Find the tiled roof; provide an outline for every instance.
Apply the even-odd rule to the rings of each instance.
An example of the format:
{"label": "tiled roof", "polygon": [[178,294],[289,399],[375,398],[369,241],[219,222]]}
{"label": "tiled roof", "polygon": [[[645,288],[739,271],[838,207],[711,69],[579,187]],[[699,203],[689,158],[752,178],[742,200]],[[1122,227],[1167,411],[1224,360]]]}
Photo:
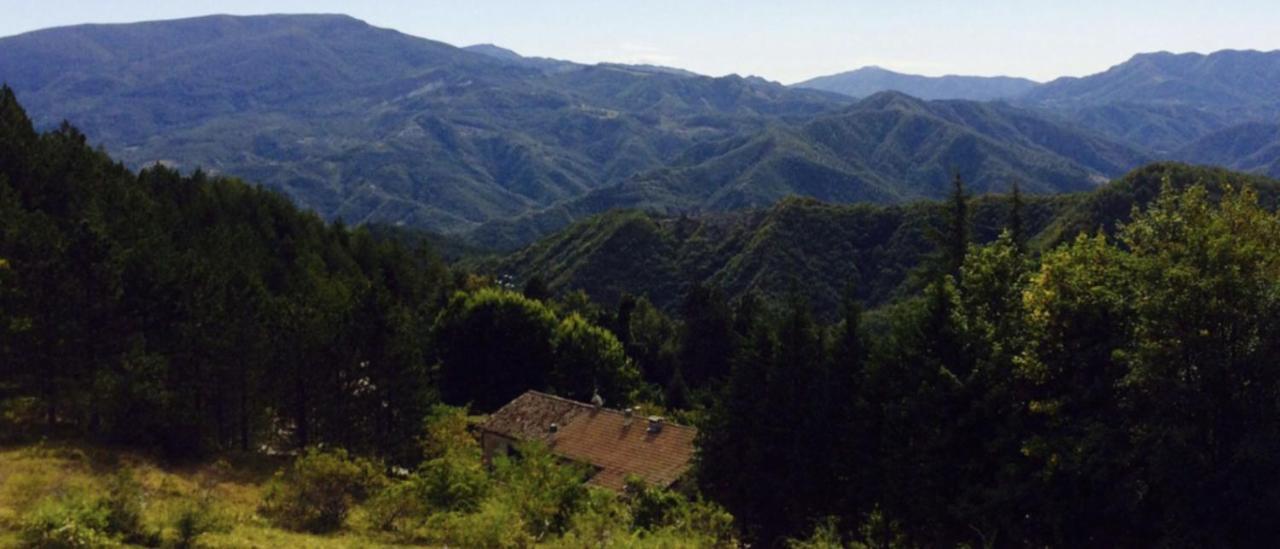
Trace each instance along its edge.
{"label": "tiled roof", "polygon": [[[621,491],[627,476],[635,475],[650,484],[665,487],[675,482],[689,469],[697,431],[693,428],[665,423],[659,433],[648,433],[646,417],[628,417],[622,412],[562,398],[535,391],[528,391],[493,414],[480,428],[519,440],[543,440],[555,454],[571,460],[592,465],[597,471],[588,483]],[[549,425],[556,422],[558,430],[551,434]]]}

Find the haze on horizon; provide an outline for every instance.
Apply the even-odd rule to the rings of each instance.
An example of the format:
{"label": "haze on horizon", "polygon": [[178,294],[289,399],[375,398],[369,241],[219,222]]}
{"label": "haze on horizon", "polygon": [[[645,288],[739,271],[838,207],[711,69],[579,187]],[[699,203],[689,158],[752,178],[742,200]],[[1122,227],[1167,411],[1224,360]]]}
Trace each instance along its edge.
{"label": "haze on horizon", "polygon": [[895,2],[804,0],[784,3],[759,0],[700,0],[633,2],[474,0],[465,3],[427,0],[384,0],[375,4],[326,0],[203,0],[161,5],[140,0],[0,0],[0,37],[46,28],[87,23],[121,23],[225,13],[241,15],[276,13],[344,13],[379,26],[460,46],[489,42],[523,54],[591,63],[612,62],[666,65],[715,76],[732,73],[759,76],[788,83],[873,65],[908,73],[1022,76],[1040,81],[1099,72],[1144,51],[1207,52],[1225,49],[1280,50],[1280,11],[1268,0],[1223,0],[1213,3],[1184,0],[1090,0],[1034,6],[1015,0],[995,0],[976,5],[938,0]]}

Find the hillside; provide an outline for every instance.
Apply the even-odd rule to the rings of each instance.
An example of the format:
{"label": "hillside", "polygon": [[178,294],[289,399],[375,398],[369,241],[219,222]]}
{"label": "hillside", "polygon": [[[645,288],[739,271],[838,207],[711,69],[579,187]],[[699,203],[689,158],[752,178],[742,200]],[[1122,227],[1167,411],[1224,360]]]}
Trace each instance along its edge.
{"label": "hillside", "polygon": [[1024,95],[1038,84],[1028,79],[1001,76],[993,77],[983,77],[952,75],[933,77],[899,73],[879,67],[872,66],[836,74],[817,77],[792,85],[796,87],[822,90],[860,98],[864,98],[885,91],[896,91],[926,100],[957,99],[982,101],[1013,98]]}
{"label": "hillside", "polygon": [[69,118],[132,168],[160,161],[174,166],[242,176],[282,190],[303,207],[352,222],[382,222],[449,231],[543,207],[663,164],[692,144],[752,131],[771,119],[811,115],[838,107],[844,101],[830,93],[790,89],[758,79],[695,77],[643,68],[569,65],[560,72],[373,27],[347,16],[230,16],[119,25],[89,25],[52,29],[0,39],[0,79],[12,84],[41,128]]}
{"label": "hillside", "polygon": [[[1224,51],[1208,55],[1145,54],[1089,78],[1064,78],[1030,89],[1012,105],[954,100],[924,102],[896,92],[880,92],[858,102],[845,95],[732,75],[715,79],[664,66],[590,65],[527,56],[490,44],[461,48],[384,29],[341,15],[217,16],[143,23],[55,28],[0,39],[0,79],[14,86],[41,129],[69,118],[130,169],[160,162],[180,170],[239,176],[284,192],[298,205],[328,218],[465,235],[471,244],[512,250],[583,217],[617,208],[642,208],[669,213],[764,208],[791,194],[827,201],[891,203],[939,196],[955,170],[978,192],[1001,192],[1016,178],[1030,194],[1082,191],[1152,159],[1208,161],[1248,170],[1268,170],[1267,147],[1224,157],[1205,136],[1280,113],[1280,53]],[[1009,97],[1029,82],[955,77],[924,79],[869,68],[853,73],[866,87],[842,92],[860,95],[887,85],[924,97]]]}
{"label": "hillside", "polygon": [[1209,54],[1164,52],[1140,54],[1103,72],[1083,77],[1064,77],[1038,86],[1019,99],[1025,103],[1060,113],[1083,126],[1167,156],[1211,132],[1244,122],[1273,119],[1280,111],[1280,50],[1271,52],[1224,50]]}
{"label": "hillside", "polygon": [[802,196],[835,203],[867,202],[886,203],[945,196],[953,173],[960,173],[974,193],[1005,192],[1015,179],[1029,193],[1042,194],[1087,190],[1150,159],[1142,152],[1006,104],[957,101],[926,102],[895,92],[880,93],[836,114],[819,117],[799,127],[773,126],[757,135],[694,146],[668,166],[529,216],[486,224],[469,236],[474,241],[490,247],[509,248],[556,229],[570,221],[614,208],[636,208],[669,212],[725,211],[765,207],[787,196]]}
{"label": "hillside", "polygon": [[1039,86],[1027,94],[1026,99],[1049,105],[1080,105],[1136,102],[1192,105],[1230,111],[1247,105],[1274,106],[1280,101],[1280,91],[1274,84],[1280,80],[1280,50],[1272,52],[1223,50],[1209,54],[1160,52],[1140,54],[1101,73],[1084,77],[1064,77]]}
{"label": "hillside", "polygon": [[1178,157],[1204,164],[1218,165],[1241,171],[1256,173],[1273,177],[1280,177],[1280,124],[1261,122],[1255,122],[1229,127],[1207,135],[1190,144],[1178,153]]}
{"label": "hillside", "polygon": [[[581,289],[602,303],[614,303],[621,294],[646,295],[659,307],[674,309],[691,282],[718,284],[734,299],[754,291],[780,297],[798,288],[822,315],[834,315],[842,288],[856,279],[860,298],[872,305],[883,304],[918,291],[911,276],[934,250],[928,232],[941,226],[946,207],[940,202],[915,202],[903,205],[835,205],[807,199],[788,199],[770,208],[745,212],[691,216],[663,216],[620,210],[594,216],[488,265],[489,270],[523,280],[536,275],[545,279],[553,291]],[[1023,217],[1028,238],[1037,250],[1055,246],[1084,231],[1109,230],[1128,219],[1134,206],[1145,206],[1158,192],[1166,178],[1178,188],[1199,182],[1216,187],[1225,181],[1258,189],[1265,203],[1280,196],[1280,182],[1219,169],[1164,163],[1140,168],[1094,191],[1047,197],[1024,197]],[[974,238],[980,242],[992,240],[1006,223],[1009,209],[1008,197],[993,195],[973,199]]]}

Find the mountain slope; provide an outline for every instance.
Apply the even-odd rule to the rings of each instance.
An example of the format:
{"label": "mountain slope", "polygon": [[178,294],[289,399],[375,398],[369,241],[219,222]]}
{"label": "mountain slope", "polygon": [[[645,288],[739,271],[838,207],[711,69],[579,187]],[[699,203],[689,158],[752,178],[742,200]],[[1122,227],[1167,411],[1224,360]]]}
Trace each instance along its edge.
{"label": "mountain slope", "polygon": [[1230,126],[1258,120],[1273,120],[1280,115],[1280,51],[1268,52],[1225,50],[1206,55],[1196,53],[1174,54],[1166,52],[1140,54],[1101,73],[1083,77],[1066,77],[1038,86],[1019,99],[1026,104],[1057,112],[1080,125],[1163,155],[1169,155],[1208,134]]}
{"label": "mountain slope", "polygon": [[854,97],[863,98],[885,91],[896,91],[926,100],[959,99],[983,101],[1018,97],[1029,91],[1038,84],[1028,79],[1009,77],[984,77],[949,75],[940,77],[930,77],[900,73],[873,66],[815,78],[792,85],[796,87],[815,89],[838,93]]}
{"label": "mountain slope", "polygon": [[0,39],[0,80],[9,81],[42,127],[69,118],[133,167],[158,161],[243,176],[286,191],[299,205],[354,222],[383,222],[451,231],[541,208],[659,166],[693,144],[756,130],[774,119],[811,116],[845,104],[837,95],[794,89],[757,79],[696,77],[645,68],[557,64],[554,71],[524,58],[504,59],[374,27],[345,16],[292,16],[217,17],[120,25],[89,25],[46,30]]}
{"label": "mountain slope", "polygon": [[1063,77],[1040,86],[1026,94],[1028,100],[1049,105],[1068,105],[1122,103],[1130,102],[1192,105],[1232,111],[1249,105],[1274,106],[1280,101],[1280,89],[1275,84],[1280,81],[1280,50],[1270,52],[1223,50],[1208,55],[1195,53],[1174,54],[1167,52],[1140,54],[1101,73],[1081,78]]}
{"label": "mountain slope", "polygon": [[1179,152],[1177,156],[1197,163],[1223,166],[1228,168],[1280,178],[1280,123],[1254,122],[1231,127],[1210,134],[1192,143]]}
{"label": "mountain slope", "polygon": [[821,116],[801,126],[772,126],[759,134],[706,143],[690,148],[665,167],[513,221],[498,221],[484,225],[470,236],[476,242],[503,248],[518,246],[581,217],[615,208],[639,208],[664,212],[724,211],[765,207],[787,196],[798,195],[836,203],[864,201],[884,203],[945,196],[953,173],[960,173],[975,193],[1005,192],[1015,179],[1029,193],[1051,193],[1087,190],[1149,160],[1144,153],[1005,104],[952,101],[926,102],[894,92],[880,93],[836,114]]}
{"label": "mountain slope", "polygon": [[[602,303],[612,303],[623,293],[648,296],[658,306],[674,309],[691,282],[719,284],[732,299],[756,290],[770,296],[784,296],[799,289],[821,314],[835,315],[842,289],[856,279],[860,298],[875,306],[917,290],[912,274],[933,251],[928,231],[941,227],[946,215],[945,203],[926,201],[887,206],[867,204],[842,205],[792,198],[765,209],[693,216],[669,216],[617,210],[591,217],[487,265],[493,272],[512,275],[519,282],[538,274],[557,292],[581,289]],[[1093,191],[1062,195],[1024,197],[1023,221],[1033,249],[1048,249],[1084,232],[1110,230],[1128,218],[1134,207],[1149,204],[1166,180],[1178,188],[1201,182],[1213,189],[1225,182],[1257,189],[1265,205],[1280,197],[1280,181],[1217,169],[1162,162],[1137,169]],[[974,239],[981,242],[993,239],[1007,222],[1010,205],[1006,197],[988,194],[971,201]]]}

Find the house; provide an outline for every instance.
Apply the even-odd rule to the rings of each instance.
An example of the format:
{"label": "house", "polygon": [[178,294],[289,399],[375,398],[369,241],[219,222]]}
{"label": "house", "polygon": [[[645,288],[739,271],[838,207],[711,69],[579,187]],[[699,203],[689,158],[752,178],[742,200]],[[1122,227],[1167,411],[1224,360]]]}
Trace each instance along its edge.
{"label": "house", "polygon": [[623,490],[626,478],[633,475],[652,485],[669,488],[689,471],[694,453],[695,428],[666,423],[658,417],[643,418],[629,410],[621,411],[559,397],[536,391],[528,391],[495,412],[477,428],[486,460],[510,452],[513,445],[526,441],[543,441],[552,453],[564,459],[586,465],[595,470],[587,483],[617,491]]}

